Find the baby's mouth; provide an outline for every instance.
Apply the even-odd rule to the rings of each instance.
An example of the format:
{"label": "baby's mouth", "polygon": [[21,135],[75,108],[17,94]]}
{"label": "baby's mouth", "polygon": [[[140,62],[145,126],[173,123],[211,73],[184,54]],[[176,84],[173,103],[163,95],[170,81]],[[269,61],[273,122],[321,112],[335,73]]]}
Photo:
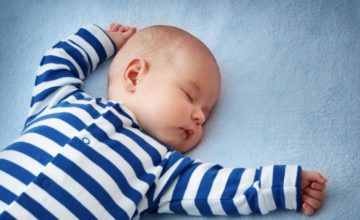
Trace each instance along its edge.
{"label": "baby's mouth", "polygon": [[183,131],[185,138],[185,139],[189,139],[194,133],[194,130],[191,129],[181,128],[182,132]]}

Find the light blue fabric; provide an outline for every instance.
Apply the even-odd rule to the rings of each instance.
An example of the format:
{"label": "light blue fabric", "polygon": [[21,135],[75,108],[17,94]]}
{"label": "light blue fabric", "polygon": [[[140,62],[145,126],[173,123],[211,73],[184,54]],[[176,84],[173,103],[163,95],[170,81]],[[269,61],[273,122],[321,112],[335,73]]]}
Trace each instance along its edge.
{"label": "light blue fabric", "polygon": [[[37,67],[44,52],[59,40],[71,34],[84,24],[95,23],[103,27],[114,21],[136,26],[140,28],[154,24],[170,24],[187,30],[204,41],[215,54],[222,71],[222,92],[218,105],[206,127],[206,133],[202,143],[188,155],[194,158],[233,167],[257,167],[268,164],[300,164],[305,169],[319,171],[329,178],[326,200],[315,219],[358,219],[360,202],[360,103],[360,1],[313,0],[293,1],[202,1],[112,1],[108,0],[80,1],[18,1],[0,1],[0,93],[2,98],[0,120],[0,144],[1,148],[11,143],[21,132],[29,106]],[[84,89],[94,96],[106,96],[106,74],[109,62],[105,62],[86,81]],[[304,219],[301,214],[285,211],[277,211],[265,216],[250,216],[242,219]],[[196,217],[147,215],[144,219],[192,219]],[[212,219],[231,219],[224,217],[218,217]]]}

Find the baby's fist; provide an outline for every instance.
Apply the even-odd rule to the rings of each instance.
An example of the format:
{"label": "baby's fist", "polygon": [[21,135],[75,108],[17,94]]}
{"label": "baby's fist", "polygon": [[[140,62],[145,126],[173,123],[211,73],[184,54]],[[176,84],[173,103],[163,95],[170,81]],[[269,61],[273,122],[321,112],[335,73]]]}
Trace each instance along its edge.
{"label": "baby's fist", "polygon": [[117,52],[118,51],[132,35],[136,32],[136,28],[132,27],[125,26],[117,23],[112,23],[109,27],[107,31],[106,31],[114,43],[116,47]]}
{"label": "baby's fist", "polygon": [[314,214],[317,209],[319,209],[322,204],[324,197],[324,191],[326,187],[326,185],[327,179],[323,177],[320,173],[307,171],[302,171],[301,178],[302,200],[302,213],[309,216]]}

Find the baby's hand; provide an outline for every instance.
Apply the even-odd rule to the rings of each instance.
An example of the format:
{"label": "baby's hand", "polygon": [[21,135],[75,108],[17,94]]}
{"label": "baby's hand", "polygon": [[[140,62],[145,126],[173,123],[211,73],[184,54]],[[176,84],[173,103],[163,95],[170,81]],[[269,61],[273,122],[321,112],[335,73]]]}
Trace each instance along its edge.
{"label": "baby's hand", "polygon": [[319,209],[322,204],[324,197],[324,191],[326,187],[326,185],[327,179],[323,177],[320,173],[307,171],[302,171],[301,178],[302,200],[302,213],[309,216],[313,215],[317,209]]}
{"label": "baby's hand", "polygon": [[107,31],[106,31],[114,43],[116,47],[117,52],[118,51],[132,35],[136,32],[136,28],[132,27],[130,27],[115,23],[112,23],[109,27]]}

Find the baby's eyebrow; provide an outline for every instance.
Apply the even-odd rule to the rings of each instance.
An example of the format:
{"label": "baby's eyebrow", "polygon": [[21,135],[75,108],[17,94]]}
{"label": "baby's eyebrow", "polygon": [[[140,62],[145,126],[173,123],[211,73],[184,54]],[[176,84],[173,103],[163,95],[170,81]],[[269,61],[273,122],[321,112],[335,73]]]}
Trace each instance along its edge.
{"label": "baby's eyebrow", "polygon": [[200,92],[201,91],[200,86],[197,86],[199,85],[195,82],[188,80],[187,82],[192,88],[193,90],[194,88],[195,92]]}

